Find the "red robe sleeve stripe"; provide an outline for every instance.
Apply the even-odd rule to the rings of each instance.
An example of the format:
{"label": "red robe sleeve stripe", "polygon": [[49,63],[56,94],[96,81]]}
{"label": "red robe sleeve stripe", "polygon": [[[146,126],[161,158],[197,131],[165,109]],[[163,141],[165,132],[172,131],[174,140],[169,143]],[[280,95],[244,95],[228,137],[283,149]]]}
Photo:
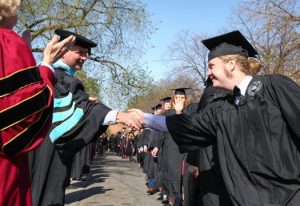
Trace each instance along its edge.
{"label": "red robe sleeve stripe", "polygon": [[9,95],[14,92],[25,87],[35,83],[41,82],[41,79],[39,73],[39,69],[36,67],[31,67],[20,70],[19,70],[12,74],[8,76],[1,78],[0,79],[0,87],[1,89],[0,94],[0,98],[6,95]]}
{"label": "red robe sleeve stripe", "polygon": [[51,116],[50,114],[52,110],[50,109],[46,109],[48,110],[44,110],[42,113],[38,113],[40,114],[38,119],[30,125],[23,131],[15,136],[10,138],[10,141],[6,142],[2,147],[2,151],[7,155],[13,155],[18,153],[23,150],[28,146],[37,138],[40,133],[41,128],[44,128],[46,124],[49,120]]}
{"label": "red robe sleeve stripe", "polygon": [[1,131],[13,126],[26,118],[31,115],[40,111],[47,106],[48,102],[48,98],[50,94],[50,90],[46,85],[43,90],[36,94],[30,97],[25,99],[21,102],[17,104],[5,109],[1,111],[0,112],[0,129]]}

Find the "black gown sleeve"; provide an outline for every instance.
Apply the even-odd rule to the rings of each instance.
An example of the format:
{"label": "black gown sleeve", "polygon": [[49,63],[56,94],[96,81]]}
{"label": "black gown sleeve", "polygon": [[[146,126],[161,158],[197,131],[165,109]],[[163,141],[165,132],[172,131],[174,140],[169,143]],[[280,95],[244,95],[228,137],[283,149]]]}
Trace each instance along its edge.
{"label": "black gown sleeve", "polygon": [[199,112],[191,115],[184,114],[169,116],[166,117],[166,122],[168,130],[172,137],[179,147],[180,152],[184,152],[199,149],[203,146],[207,146],[207,144],[211,144],[215,141],[216,135],[216,123],[215,110],[213,104]]}
{"label": "black gown sleeve", "polygon": [[[270,86],[269,91],[277,103],[280,108],[283,117],[292,131],[296,136],[299,141],[300,139],[300,87],[288,77],[281,75],[271,75],[270,78],[271,85],[268,86]],[[298,147],[300,147],[299,144]]]}
{"label": "black gown sleeve", "polygon": [[161,132],[157,131],[157,138],[155,138],[156,140],[156,147],[161,148],[162,148],[165,138],[165,137],[167,133],[165,132]]}
{"label": "black gown sleeve", "polygon": [[100,103],[97,104],[88,108],[89,112],[85,114],[84,118],[71,130],[55,142],[55,146],[58,151],[63,159],[69,160],[77,152],[92,141],[97,138],[104,132],[105,132],[108,126],[104,125],[101,125],[106,115],[111,109]]}
{"label": "black gown sleeve", "polygon": [[[55,147],[64,161],[68,161],[73,158],[73,155],[96,138],[107,129],[107,126],[103,125],[102,124],[107,114],[111,109],[101,103],[96,103],[89,101],[89,95],[85,92],[84,87],[80,80],[72,76],[67,75],[63,70],[57,69],[55,73],[57,81],[55,85],[55,95],[53,117],[53,121],[49,136]],[[69,127],[72,117],[76,117],[74,123]],[[77,117],[76,111],[81,111],[81,116]],[[66,111],[72,111],[72,114],[67,114]]]}

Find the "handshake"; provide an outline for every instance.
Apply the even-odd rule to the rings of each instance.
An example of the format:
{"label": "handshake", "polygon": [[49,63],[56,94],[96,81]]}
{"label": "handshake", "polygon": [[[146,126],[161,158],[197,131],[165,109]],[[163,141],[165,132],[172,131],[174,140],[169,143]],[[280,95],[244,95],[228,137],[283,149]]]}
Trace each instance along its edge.
{"label": "handshake", "polygon": [[121,123],[133,129],[138,130],[142,129],[144,126],[144,112],[138,109],[132,109],[127,112],[119,112],[116,117],[116,123]]}

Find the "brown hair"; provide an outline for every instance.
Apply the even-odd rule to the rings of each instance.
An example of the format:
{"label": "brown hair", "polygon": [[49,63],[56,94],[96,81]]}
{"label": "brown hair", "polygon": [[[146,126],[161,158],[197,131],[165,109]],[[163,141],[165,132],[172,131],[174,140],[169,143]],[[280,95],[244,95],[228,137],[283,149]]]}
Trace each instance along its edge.
{"label": "brown hair", "polygon": [[0,0],[0,21],[1,21],[3,17],[7,17],[14,16],[17,14],[17,10],[20,6],[21,2],[21,0]]}
{"label": "brown hair", "polygon": [[254,58],[247,58],[243,56],[239,55],[226,55],[220,57],[225,63],[229,62],[231,60],[236,60],[237,63],[241,71],[245,73],[246,75],[250,75],[253,76],[257,74],[260,70],[262,66],[258,59]]}

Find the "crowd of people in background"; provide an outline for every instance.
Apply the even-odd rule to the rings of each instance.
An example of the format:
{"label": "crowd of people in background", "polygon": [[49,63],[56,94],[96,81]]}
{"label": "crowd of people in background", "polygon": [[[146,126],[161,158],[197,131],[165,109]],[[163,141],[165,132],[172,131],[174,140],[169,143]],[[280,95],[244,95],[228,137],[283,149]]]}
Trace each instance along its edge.
{"label": "crowd of people in background", "polygon": [[[165,132],[160,132],[147,128],[140,131],[136,131],[129,128],[123,127],[121,130],[113,134],[104,133],[97,139],[86,147],[89,152],[84,153],[86,157],[89,155],[89,164],[92,164],[94,158],[104,155],[106,151],[113,152],[123,160],[136,161],[141,170],[145,175],[146,194],[151,195],[158,193],[160,194],[159,199],[163,205],[195,205],[199,198],[199,193],[196,193],[196,183],[199,173],[199,163],[193,164],[187,161],[188,153],[180,153],[178,147],[171,137],[169,133]],[[189,88],[175,88],[171,97],[167,97],[160,99],[158,104],[152,107],[153,114],[158,115],[167,115],[194,112],[198,109],[198,103],[191,104],[186,92]],[[75,157],[73,164],[78,166],[78,161],[84,162],[86,158],[77,158]],[[194,160],[198,158],[199,154],[193,154],[190,159]],[[72,180],[82,181],[83,179],[71,177]],[[82,155],[84,151],[79,151],[77,155]],[[81,174],[84,173],[83,168],[81,168]],[[192,182],[190,177],[194,178]],[[207,87],[211,87],[210,83]],[[194,188],[192,190],[188,188]]]}
{"label": "crowd of people in background", "polygon": [[[181,153],[178,147],[172,138],[169,133],[156,131],[148,128],[145,128],[139,137],[137,142],[138,154],[138,160],[146,176],[147,193],[151,195],[159,192],[162,205],[194,205],[188,202],[189,193],[188,188],[188,184],[194,183],[188,181],[188,177],[195,174],[191,173],[190,166],[187,162],[187,153]],[[180,114],[184,112],[192,112],[188,110],[192,110],[195,111],[197,104],[191,104],[186,92],[189,88],[177,88],[173,90],[173,94],[171,97],[167,97],[160,99],[158,104],[152,108],[154,115],[169,115]],[[193,198],[197,198],[199,194],[195,194]]]}

